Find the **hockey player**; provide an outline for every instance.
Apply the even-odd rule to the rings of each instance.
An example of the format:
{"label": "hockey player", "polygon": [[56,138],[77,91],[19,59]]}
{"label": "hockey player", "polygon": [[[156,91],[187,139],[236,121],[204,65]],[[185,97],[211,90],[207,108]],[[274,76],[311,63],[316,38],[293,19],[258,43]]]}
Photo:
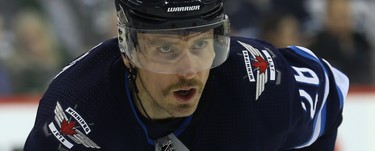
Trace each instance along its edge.
{"label": "hockey player", "polygon": [[306,48],[295,46],[279,49],[264,41],[239,37],[230,37],[229,20],[223,12],[223,0],[115,0],[119,24],[119,37],[111,39],[100,44],[75,60],[55,77],[40,102],[35,123],[23,150],[32,151],[72,150],[77,151],[93,150],[116,151],[185,151],[189,150],[200,151],[204,150],[221,151],[264,151],[287,150],[333,151],[338,128],[342,120],[342,108],[349,86],[347,76],[330,66],[328,62],[316,56]]}

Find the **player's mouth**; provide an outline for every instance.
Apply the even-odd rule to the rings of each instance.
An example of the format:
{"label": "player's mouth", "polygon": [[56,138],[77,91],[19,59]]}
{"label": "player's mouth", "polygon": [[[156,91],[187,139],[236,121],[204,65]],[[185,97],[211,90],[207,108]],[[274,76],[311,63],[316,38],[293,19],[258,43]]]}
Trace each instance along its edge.
{"label": "player's mouth", "polygon": [[197,92],[197,89],[195,88],[192,88],[188,89],[182,89],[174,91],[173,90],[173,94],[179,101],[184,102],[185,102],[185,103],[190,101],[195,96]]}

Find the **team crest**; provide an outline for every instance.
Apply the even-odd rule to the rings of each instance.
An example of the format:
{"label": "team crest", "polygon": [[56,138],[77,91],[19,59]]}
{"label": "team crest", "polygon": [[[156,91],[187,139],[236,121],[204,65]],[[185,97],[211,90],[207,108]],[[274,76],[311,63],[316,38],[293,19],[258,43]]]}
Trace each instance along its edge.
{"label": "team crest", "polygon": [[[60,146],[59,145],[59,150],[63,150],[70,149],[74,147],[74,145],[83,145],[87,148],[101,149],[100,148],[100,147],[88,137],[87,136],[91,131],[90,127],[89,126],[83,118],[74,109],[70,107],[64,110],[63,109],[59,102],[58,101],[54,111],[55,115],[55,122],[50,122],[47,126],[46,124],[45,129],[49,129],[49,130],[64,147]],[[47,136],[48,136],[48,132],[49,131],[45,130]]]}
{"label": "team crest", "polygon": [[272,57],[268,51],[266,50],[259,51],[259,50],[255,48],[248,44],[238,41],[246,50],[243,50],[242,53],[245,63],[249,81],[252,82],[256,82],[256,91],[255,100],[258,100],[259,96],[264,92],[265,88],[265,84],[270,81],[275,81],[276,77],[276,72],[274,62]]}

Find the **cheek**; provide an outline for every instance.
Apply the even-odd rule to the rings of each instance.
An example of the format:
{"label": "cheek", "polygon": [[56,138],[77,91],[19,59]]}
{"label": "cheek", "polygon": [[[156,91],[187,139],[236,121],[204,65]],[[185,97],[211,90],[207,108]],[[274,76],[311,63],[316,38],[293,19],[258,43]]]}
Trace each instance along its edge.
{"label": "cheek", "polygon": [[203,71],[200,76],[203,83],[205,86],[205,82],[206,83],[210,73],[210,70],[206,70],[208,71]]}
{"label": "cheek", "polygon": [[150,72],[145,72],[142,77],[142,81],[145,83],[143,83],[146,88],[147,90],[148,88],[149,93],[154,94],[161,93],[163,89],[165,89],[169,85],[172,78],[165,75],[162,76],[158,74],[148,73]]}

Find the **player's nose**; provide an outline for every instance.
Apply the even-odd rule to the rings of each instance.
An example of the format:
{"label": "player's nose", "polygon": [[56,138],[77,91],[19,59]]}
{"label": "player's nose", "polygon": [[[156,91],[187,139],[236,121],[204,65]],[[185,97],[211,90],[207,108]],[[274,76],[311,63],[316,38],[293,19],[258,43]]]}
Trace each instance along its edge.
{"label": "player's nose", "polygon": [[195,66],[196,62],[194,60],[192,55],[190,54],[186,54],[183,59],[179,62],[179,71],[178,76],[179,76],[186,79],[190,79],[194,78],[197,72],[197,70]]}

